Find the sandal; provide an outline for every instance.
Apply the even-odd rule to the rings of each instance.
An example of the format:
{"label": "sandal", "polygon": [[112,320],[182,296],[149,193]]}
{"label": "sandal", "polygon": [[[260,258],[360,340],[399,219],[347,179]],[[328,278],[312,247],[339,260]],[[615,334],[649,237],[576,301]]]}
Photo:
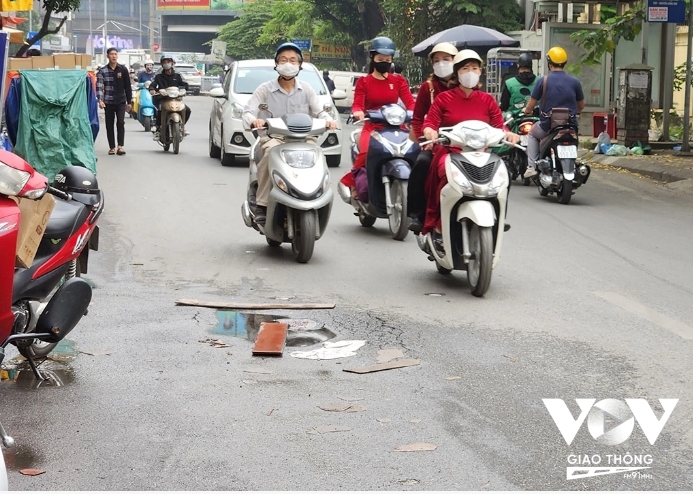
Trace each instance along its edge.
{"label": "sandal", "polygon": [[119,155],[124,155],[126,154],[125,150],[121,147],[119,147],[116,154]]}
{"label": "sandal", "polygon": [[116,153],[115,149],[111,149],[108,151],[108,155],[115,155]]}

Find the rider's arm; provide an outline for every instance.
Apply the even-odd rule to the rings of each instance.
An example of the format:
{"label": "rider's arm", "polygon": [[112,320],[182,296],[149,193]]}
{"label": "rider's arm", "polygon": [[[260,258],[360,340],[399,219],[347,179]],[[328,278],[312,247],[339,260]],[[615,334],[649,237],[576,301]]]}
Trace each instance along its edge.
{"label": "rider's arm", "polygon": [[578,113],[581,113],[585,106],[584,95],[582,88],[582,87],[579,81],[576,81],[577,88],[576,91],[576,97]]}
{"label": "rider's arm", "polygon": [[132,88],[132,82],[129,77],[129,73],[128,75],[127,70],[123,65],[121,70],[127,75],[127,76],[130,81],[130,82],[124,84],[124,86],[126,97],[126,105],[131,105],[133,101]]}
{"label": "rider's arm", "polygon": [[363,76],[358,79],[354,91],[354,97],[352,106],[351,110],[353,114],[358,111],[365,112],[365,86],[366,80],[368,76]]}
{"label": "rider's arm", "polygon": [[414,110],[416,102],[411,92],[407,79],[402,76],[398,76],[399,79],[401,79],[401,83],[399,91],[399,97],[404,104],[407,110]]}
{"label": "rider's arm", "polygon": [[410,137],[414,140],[423,135],[423,125],[424,119],[431,105],[431,99],[430,94],[432,81],[425,81],[420,87],[413,114],[411,121],[412,133]]}
{"label": "rider's arm", "polygon": [[502,84],[502,92],[500,104],[500,108],[502,111],[506,111],[509,109],[510,103],[510,93],[506,83],[504,81]]}
{"label": "rider's arm", "polygon": [[101,102],[104,101],[104,83],[103,74],[101,70],[100,69],[97,73],[96,95],[97,101]]}
{"label": "rider's arm", "polygon": [[186,91],[186,93],[189,89],[189,84],[183,79],[182,75],[178,74],[179,83],[178,81],[178,87],[183,87]]}
{"label": "rider's arm", "polygon": [[529,101],[524,111],[525,115],[532,115],[535,107],[538,101],[542,98],[543,92],[543,85],[546,80],[547,76],[544,76],[538,80],[534,87]]}
{"label": "rider's arm", "polygon": [[153,79],[148,89],[151,91],[158,91],[159,85],[159,75],[156,75]]}
{"label": "rider's arm", "polygon": [[496,128],[502,129],[507,131],[508,130],[505,124],[502,112],[495,100],[494,97],[487,93],[484,94],[485,97],[484,100],[488,108],[488,112],[490,120],[490,125]]}
{"label": "rider's arm", "polygon": [[532,97],[531,97],[524,111],[525,115],[532,115],[532,114],[537,103],[537,100]]}
{"label": "rider's arm", "polygon": [[[437,137],[437,134],[442,122],[442,115],[441,96],[446,93],[443,93],[434,99],[424,119],[422,130],[423,135],[428,139]],[[428,128],[431,130],[427,133]]]}
{"label": "rider's arm", "polygon": [[257,118],[258,107],[262,104],[265,104],[268,99],[268,90],[266,85],[262,83],[254,92],[249,101],[244,108],[242,115],[243,124],[245,129],[250,129],[252,124]]}

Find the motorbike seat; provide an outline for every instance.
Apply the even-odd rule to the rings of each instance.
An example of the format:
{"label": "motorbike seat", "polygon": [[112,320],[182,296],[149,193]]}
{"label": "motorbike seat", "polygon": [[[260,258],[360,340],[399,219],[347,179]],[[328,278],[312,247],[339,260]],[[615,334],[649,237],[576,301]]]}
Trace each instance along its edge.
{"label": "motorbike seat", "polygon": [[76,231],[79,226],[83,224],[90,212],[90,208],[86,207],[82,204],[77,202],[71,201],[70,202],[56,198],[56,203],[47,225],[42,242],[48,238],[59,239],[66,239]]}

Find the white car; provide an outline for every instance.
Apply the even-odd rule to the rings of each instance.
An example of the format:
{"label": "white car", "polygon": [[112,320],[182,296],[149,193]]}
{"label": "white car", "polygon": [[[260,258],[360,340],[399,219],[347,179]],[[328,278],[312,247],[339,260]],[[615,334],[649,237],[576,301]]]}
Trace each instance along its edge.
{"label": "white car", "polygon": [[[247,157],[251,146],[256,141],[252,133],[244,129],[241,118],[243,110],[257,87],[267,81],[278,77],[273,59],[234,61],[226,73],[222,87],[213,88],[209,93],[213,98],[209,127],[209,156],[215,158],[220,158],[223,166],[232,166],[238,156]],[[329,112],[336,121],[340,122],[339,115],[334,105],[333,99],[345,99],[347,94],[343,91],[334,91],[338,93],[330,95],[321,74],[312,64],[304,62],[297,78],[303,83],[311,84],[325,110]],[[326,157],[327,165],[331,167],[339,166],[342,153],[342,138],[341,129],[327,131],[319,138],[318,143]]]}
{"label": "white car", "polygon": [[190,64],[176,64],[174,67],[175,71],[181,74],[185,82],[187,82],[189,87],[189,91],[194,95],[199,95],[201,87],[201,73],[198,68],[194,65]]}

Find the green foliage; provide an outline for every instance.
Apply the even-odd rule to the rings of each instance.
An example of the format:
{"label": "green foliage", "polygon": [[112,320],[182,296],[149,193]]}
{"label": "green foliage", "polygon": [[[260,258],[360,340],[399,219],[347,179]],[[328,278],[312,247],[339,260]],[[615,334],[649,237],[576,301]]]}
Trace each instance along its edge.
{"label": "green foliage", "polygon": [[44,16],[42,20],[36,36],[20,47],[15,56],[21,57],[28,50],[30,45],[32,45],[49,34],[56,34],[67,19],[67,16],[58,21],[52,19],[50,14],[59,13],[66,13],[78,10],[81,4],[81,0],[41,0],[44,12]]}
{"label": "green foliage", "polygon": [[227,43],[227,54],[238,59],[271,58],[274,48],[274,43],[260,43],[260,39],[263,33],[263,27],[272,20],[272,5],[276,0],[257,0],[251,3],[244,3],[240,5],[241,15],[236,19],[220,28],[217,38]]}
{"label": "green foliage", "polygon": [[571,39],[578,45],[583,47],[586,51],[571,67],[574,72],[579,72],[580,65],[596,65],[601,63],[602,58],[605,53],[613,53],[618,42],[622,39],[632,42],[640,32],[646,15],[646,3],[639,3],[621,15],[615,15],[604,21],[605,27],[597,30],[581,30],[572,34]]}

